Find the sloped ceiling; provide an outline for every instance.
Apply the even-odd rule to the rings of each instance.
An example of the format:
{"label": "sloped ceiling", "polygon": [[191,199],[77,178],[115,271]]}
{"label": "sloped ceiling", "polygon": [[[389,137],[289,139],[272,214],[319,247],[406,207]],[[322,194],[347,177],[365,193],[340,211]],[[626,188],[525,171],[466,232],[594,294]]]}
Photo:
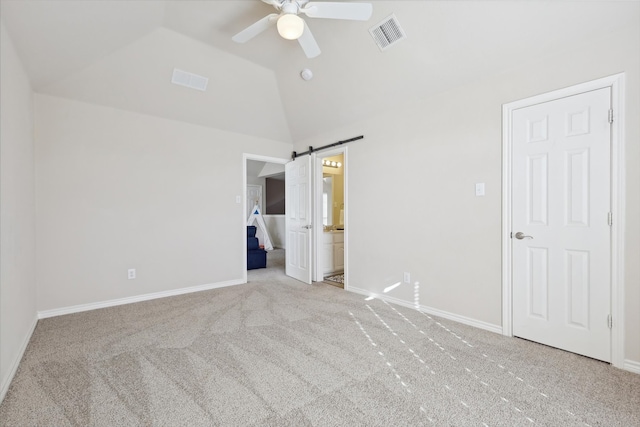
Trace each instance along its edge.
{"label": "sloped ceiling", "polygon": [[0,14],[11,35],[35,90],[40,90],[48,84],[82,69],[108,54],[127,45],[161,25],[164,17],[164,7],[162,2],[146,1],[119,2],[113,1],[38,1],[2,0]]}
{"label": "sloped ceiling", "polygon": [[[42,91],[46,93],[138,112],[280,141],[291,141],[290,136],[273,72],[233,55],[163,27],[158,28],[111,54],[97,60],[89,66],[62,79],[44,86]],[[169,83],[174,67],[208,77],[207,91],[202,92]]]}
{"label": "sloped ceiling", "polygon": [[[2,0],[0,14],[24,63],[35,91],[283,141],[298,140],[357,120],[386,109],[395,109],[453,87],[467,84],[546,57],[551,53],[563,53],[565,42],[590,39],[640,21],[640,1],[372,1],[374,12],[370,22],[306,19],[323,52],[318,58],[306,59],[296,42],[281,39],[273,28],[245,44],[232,43],[231,36],[275,10],[258,0],[230,1]],[[409,37],[383,53],[378,50],[367,30],[394,12]],[[173,66],[211,78],[206,95],[168,84]],[[307,83],[298,76],[303,67],[314,71],[314,78]]]}

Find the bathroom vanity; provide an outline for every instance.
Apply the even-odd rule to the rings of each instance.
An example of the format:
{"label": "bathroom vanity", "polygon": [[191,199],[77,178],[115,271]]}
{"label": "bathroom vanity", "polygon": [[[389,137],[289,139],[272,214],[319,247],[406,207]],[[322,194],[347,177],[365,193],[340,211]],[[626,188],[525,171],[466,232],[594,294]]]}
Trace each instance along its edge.
{"label": "bathroom vanity", "polygon": [[344,231],[342,230],[323,231],[323,247],[321,260],[322,264],[322,271],[325,276],[328,274],[342,272],[344,269]]}

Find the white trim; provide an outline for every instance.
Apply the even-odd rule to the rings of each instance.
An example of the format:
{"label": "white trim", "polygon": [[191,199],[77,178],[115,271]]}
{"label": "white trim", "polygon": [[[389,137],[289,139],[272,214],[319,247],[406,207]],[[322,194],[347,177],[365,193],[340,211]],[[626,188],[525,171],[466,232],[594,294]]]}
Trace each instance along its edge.
{"label": "white trim", "polygon": [[512,307],[512,285],[511,281],[512,273],[512,261],[511,257],[512,251],[512,241],[510,235],[512,226],[511,223],[511,179],[512,173],[511,150],[512,109],[509,104],[503,105],[502,118],[503,125],[502,138],[502,245],[502,326],[503,334],[507,336],[513,336],[512,319],[513,314]]}
{"label": "white trim", "polygon": [[314,206],[312,223],[318,225],[312,229],[315,249],[313,263],[313,281],[319,282],[323,280],[323,268],[321,260],[323,250],[322,246],[323,242],[323,234],[324,228],[322,212],[323,206],[322,198],[323,190],[323,168],[322,163],[323,157],[320,155],[315,157],[314,166],[314,176],[315,176],[312,196],[315,201]]}
{"label": "white trim", "polygon": [[612,150],[611,154],[612,168],[612,177],[611,182],[612,186],[611,201],[613,213],[612,238],[612,259],[611,270],[612,278],[611,299],[612,315],[614,322],[612,330],[612,365],[621,368],[625,365],[625,282],[624,278],[625,250],[625,236],[626,228],[625,224],[626,192],[625,179],[626,173],[625,162],[625,139],[624,124],[626,115],[624,98],[625,82],[625,74],[622,73],[611,77],[612,108],[614,112],[612,131]]}
{"label": "white trim", "polygon": [[511,117],[514,110],[574,95],[607,87],[611,88],[611,103],[614,114],[614,121],[612,125],[611,144],[612,177],[611,182],[611,208],[613,212],[611,267],[611,313],[614,320],[611,337],[611,364],[619,368],[625,367],[624,352],[625,343],[624,326],[624,264],[625,252],[624,248],[625,236],[625,159],[624,148],[625,144],[624,127],[625,110],[624,93],[625,73],[610,76],[502,105],[503,126],[502,145],[503,150],[502,167],[503,180],[502,203],[503,226],[502,231],[502,298],[503,302],[502,323],[503,335],[513,336],[512,319],[512,311],[511,230],[511,132],[512,126]]}
{"label": "white trim", "polygon": [[29,326],[29,331],[24,338],[19,350],[17,356],[11,365],[11,368],[3,380],[0,388],[0,403],[3,401],[7,393],[15,375],[18,369],[20,363],[37,325],[38,320],[38,316],[35,316],[30,327]]}
{"label": "white trim", "polygon": [[344,147],[343,154],[343,166],[344,170],[343,175],[343,187],[344,219],[344,229],[343,248],[344,252],[343,269],[343,288],[348,291],[350,289],[348,277],[349,277],[349,241],[350,227],[348,227],[349,221],[349,190],[348,192],[349,184],[349,172],[350,170],[348,158],[348,147]]}
{"label": "white trim", "polygon": [[[242,199],[241,203],[242,205],[242,224],[246,225],[246,216],[247,208],[246,204],[247,194],[247,160],[262,161],[270,163],[285,164],[291,160],[286,159],[253,154],[247,153],[243,153],[242,168]],[[242,251],[243,267],[243,283],[246,283],[248,279],[246,260],[247,259],[246,226],[245,227],[239,227],[240,240]]]}
{"label": "white trim", "polygon": [[316,221],[320,218],[315,218],[315,213],[318,205],[318,201],[315,196],[316,194],[315,189],[318,184],[317,177],[315,173],[318,160],[317,154],[315,152],[309,154],[309,178],[310,182],[309,189],[309,207],[311,214],[311,223],[312,227],[309,235],[311,240],[308,246],[310,253],[309,259],[311,272],[310,272],[308,285],[312,285],[314,278],[318,273],[319,268],[319,263],[317,262],[319,255],[317,250],[320,240],[316,238],[317,230],[320,230],[322,221]]}
{"label": "white trim", "polygon": [[238,285],[247,283],[239,279],[189,287],[140,295],[98,302],[46,310],[38,312],[38,319],[42,319],[64,315],[88,311],[98,309],[129,304],[156,299],[168,297],[214,289]]}
{"label": "white trim", "polygon": [[638,374],[640,374],[640,362],[636,361],[629,360],[625,360],[623,365],[623,369],[630,372]]}
{"label": "white trim", "polygon": [[314,275],[315,281],[321,281],[324,279],[322,271],[319,267],[323,241],[322,239],[323,227],[321,227],[322,221],[322,167],[321,160],[326,157],[330,157],[343,154],[343,187],[344,209],[344,287],[347,291],[349,287],[348,274],[348,255],[349,239],[348,214],[349,210],[348,187],[348,175],[349,171],[348,162],[348,147],[343,146],[339,148],[320,152],[316,152],[316,158],[314,162],[315,171],[314,200],[315,205],[313,223],[318,225],[314,231],[315,244],[314,271]]}
{"label": "white trim", "polygon": [[448,312],[431,307],[422,305],[417,306],[413,303],[386,295],[374,294],[369,291],[351,286],[348,291],[389,302],[398,305],[413,309],[417,309],[422,312],[457,322],[463,324],[491,332],[499,334],[503,333],[501,326],[463,316],[453,313]]}

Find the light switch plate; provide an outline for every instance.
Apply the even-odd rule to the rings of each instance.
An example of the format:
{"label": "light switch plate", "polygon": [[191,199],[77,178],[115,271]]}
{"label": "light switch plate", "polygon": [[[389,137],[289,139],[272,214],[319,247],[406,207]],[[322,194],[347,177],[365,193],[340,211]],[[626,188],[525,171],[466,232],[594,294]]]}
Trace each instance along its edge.
{"label": "light switch plate", "polygon": [[475,190],[476,197],[477,196],[484,196],[485,194],[485,184],[483,183],[476,183]]}

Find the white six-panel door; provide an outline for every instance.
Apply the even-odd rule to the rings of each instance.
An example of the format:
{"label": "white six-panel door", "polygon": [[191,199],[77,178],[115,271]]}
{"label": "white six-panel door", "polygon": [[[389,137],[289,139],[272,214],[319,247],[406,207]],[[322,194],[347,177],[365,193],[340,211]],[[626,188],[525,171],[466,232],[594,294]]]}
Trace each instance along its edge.
{"label": "white six-panel door", "polygon": [[285,192],[286,208],[286,275],[311,285],[312,277],[312,238],[311,184],[311,156],[302,156],[286,164],[285,171],[286,188]]}
{"label": "white six-panel door", "polygon": [[[512,226],[513,231],[512,256],[513,335],[605,361],[611,361],[611,338],[608,319],[610,313],[611,231],[609,222],[610,202],[610,133],[609,112],[611,101],[610,88],[604,88],[516,110],[512,114]],[[524,237],[515,239],[516,232],[521,232]]]}

